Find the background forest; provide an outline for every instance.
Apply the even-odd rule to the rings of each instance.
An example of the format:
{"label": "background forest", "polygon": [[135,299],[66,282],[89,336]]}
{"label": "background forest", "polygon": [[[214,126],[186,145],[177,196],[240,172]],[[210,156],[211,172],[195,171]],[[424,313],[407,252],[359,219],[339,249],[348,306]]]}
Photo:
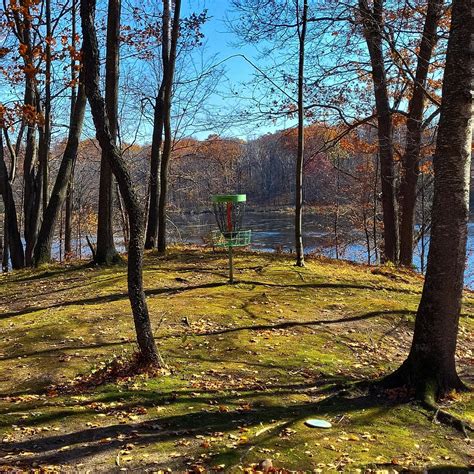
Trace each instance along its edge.
{"label": "background forest", "polygon": [[[271,1],[247,2],[238,0],[227,3],[184,2],[165,18],[161,7],[153,4],[98,4],[97,17],[104,83],[110,117],[121,151],[131,170],[141,200],[149,210],[147,229],[147,248],[153,245],[173,213],[209,210],[209,196],[217,192],[246,192],[252,209],[292,211],[295,201],[304,203],[322,216],[309,218],[326,230],[326,247],[333,247],[336,256],[342,255],[338,247],[356,242],[366,248],[366,261],[399,260],[407,266],[413,263],[413,247],[422,249],[417,268],[424,270],[432,191],[432,153],[440,102],[441,78],[450,8],[441,1],[408,5],[402,1],[383,4],[384,33],[378,38],[384,53],[382,76],[373,76],[375,59],[364,35],[360,6],[328,1],[307,3],[305,18],[295,22],[295,10],[300,16],[304,5]],[[54,241],[54,258],[91,253],[90,246],[97,247],[96,261],[108,261],[114,254],[112,232],[120,242],[129,240],[123,200],[110,177],[94,133],[89,109],[73,111],[80,89],[81,39],[77,3],[17,3],[4,6],[1,41],[3,146],[4,167],[12,193],[6,207],[16,211],[17,227],[5,246],[16,261],[21,234],[26,263],[34,261],[33,250],[37,248],[37,260],[47,259]],[[384,97],[373,96],[373,83],[383,81]],[[216,25],[223,30],[217,41],[228,41],[220,49],[216,44]],[[282,247],[295,249],[295,242],[281,241]],[[298,144],[299,128],[304,131],[304,145]],[[306,37],[300,41],[303,22]],[[4,269],[10,253],[4,252]],[[376,131],[385,129],[386,139]]]}

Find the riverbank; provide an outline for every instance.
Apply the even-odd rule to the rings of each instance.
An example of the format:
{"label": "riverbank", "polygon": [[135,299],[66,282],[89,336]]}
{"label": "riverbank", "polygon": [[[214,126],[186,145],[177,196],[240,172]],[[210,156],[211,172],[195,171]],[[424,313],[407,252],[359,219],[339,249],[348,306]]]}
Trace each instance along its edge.
{"label": "riverbank", "polygon": [[[331,258],[338,258],[356,262],[376,264],[380,257],[378,246],[381,242],[373,242],[373,235],[367,242],[367,237],[361,230],[357,231],[341,218],[338,225],[338,237],[335,239],[333,218],[327,213],[328,209],[313,208],[311,212],[306,212],[304,222],[304,246],[306,254],[321,255]],[[288,209],[272,210],[263,207],[258,213],[248,209],[243,222],[244,229],[252,230],[251,250],[282,254],[294,252],[294,216]],[[196,212],[183,214],[173,213],[169,214],[168,233],[168,242],[179,245],[185,244],[204,245],[209,243],[211,231],[216,229],[215,217],[210,210],[206,212]],[[468,249],[465,276],[465,285],[470,288],[474,288],[474,222],[468,223]],[[414,252],[414,267],[419,271],[425,268],[429,242],[425,238],[424,245],[420,242]],[[88,260],[92,255],[86,238],[82,234],[82,240],[72,239],[74,254]],[[115,230],[115,243],[118,251],[124,251],[123,237],[120,229]],[[58,260],[65,255],[59,251],[61,242],[57,239],[53,242],[52,256]],[[89,234],[88,239],[94,244],[96,238]],[[340,214],[345,214],[343,208]]]}
{"label": "riverbank", "polygon": [[[237,285],[226,285],[226,255],[190,247],[173,249],[166,259],[147,253],[144,277],[156,340],[172,373],[134,376],[123,371],[134,350],[134,333],[126,291],[126,267],[122,266],[104,269],[77,264],[49,266],[39,270],[26,270],[0,276],[0,382],[0,457],[3,470],[46,466],[53,471],[105,472],[162,469],[203,471],[209,469],[240,472],[270,458],[275,468],[326,471],[360,469],[467,468],[472,462],[472,446],[462,433],[433,421],[433,414],[425,411],[400,392],[388,392],[379,398],[358,389],[339,394],[340,383],[377,378],[397,367],[407,354],[423,278],[413,272],[364,266],[321,258],[308,259],[307,268],[295,268],[290,256],[261,253],[238,253],[235,260]],[[474,295],[466,292],[461,320],[458,363],[463,378],[472,385],[472,338],[474,327]],[[471,394],[462,394],[444,402],[444,407],[474,424],[474,401]],[[306,427],[303,420],[314,416],[332,422],[332,429],[320,431]]]}

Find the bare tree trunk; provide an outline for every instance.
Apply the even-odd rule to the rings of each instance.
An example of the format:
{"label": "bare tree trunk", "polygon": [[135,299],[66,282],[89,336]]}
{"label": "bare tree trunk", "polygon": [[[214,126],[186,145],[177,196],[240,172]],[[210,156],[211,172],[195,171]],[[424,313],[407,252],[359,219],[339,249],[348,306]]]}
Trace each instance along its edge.
{"label": "bare tree trunk", "polygon": [[[115,145],[118,129],[118,102],[119,68],[120,23],[121,11],[121,0],[109,0],[108,5],[107,32],[106,63],[105,92],[105,99],[109,120],[110,132]],[[119,260],[119,256],[115,247],[113,228],[113,177],[108,158],[104,156],[105,150],[102,151],[99,193],[98,227],[97,232],[97,245],[95,263],[109,265]]]}
{"label": "bare tree trunk", "polygon": [[3,242],[0,237],[0,253],[2,261],[2,272],[7,273],[9,270],[9,261],[10,259],[9,254],[8,231],[8,224],[6,215],[5,213],[3,224]]}
{"label": "bare tree trunk", "polygon": [[[49,168],[49,159],[51,140],[51,60],[52,62],[51,49],[52,34],[51,25],[51,0],[45,0],[45,14],[46,30],[45,53],[45,83],[44,114],[44,123],[41,128],[43,132],[40,134],[39,153],[39,166],[40,178],[42,181],[42,191],[41,198],[43,217],[44,218],[48,202]],[[40,100],[39,95],[37,98],[37,104],[39,107]]]}
{"label": "bare tree trunk", "polygon": [[112,172],[108,163],[104,157],[101,160],[99,192],[97,239],[97,249],[95,262],[98,264],[109,265],[117,261],[118,254],[115,247],[113,229],[113,185]]}
{"label": "bare tree trunk", "polygon": [[168,193],[168,179],[169,163],[171,155],[172,143],[171,118],[171,111],[172,89],[176,57],[176,52],[179,33],[179,20],[180,16],[181,0],[175,0],[173,20],[170,34],[166,33],[169,29],[170,21],[171,0],[163,0],[164,7],[163,24],[163,41],[167,43],[169,37],[169,55],[167,59],[163,57],[164,80],[163,113],[164,140],[160,171],[160,191],[158,213],[158,236],[157,240],[158,252],[162,254],[166,253],[166,212]]}
{"label": "bare tree trunk", "polygon": [[373,187],[372,192],[373,190],[372,197],[373,206],[372,225],[372,231],[374,255],[374,262],[376,265],[379,261],[378,243],[377,228],[377,221],[378,205],[377,207],[378,199],[378,193],[377,186],[378,188],[379,165],[379,161],[376,156],[375,160],[375,169]]}
{"label": "bare tree trunk", "polygon": [[118,183],[126,207],[129,220],[130,236],[128,259],[128,292],[133,314],[137,338],[141,359],[144,364],[164,366],[164,362],[157,350],[152,331],[143,285],[142,273],[143,269],[144,219],[144,213],[139,203],[138,197],[133,188],[131,177],[121,153],[115,144],[115,140],[111,133],[105,103],[100,93],[99,85],[100,81],[99,72],[99,52],[94,22],[95,12],[95,0],[81,0],[81,12],[83,39],[83,63],[86,92],[90,106],[96,130],[97,139],[107,158]]}
{"label": "bare tree trunk", "polygon": [[[24,182],[23,193],[24,234],[26,243],[25,254],[25,265],[31,265],[33,251],[39,226],[42,192],[42,172],[37,163],[38,155],[37,151],[36,132],[37,124],[23,117],[23,122],[21,126],[16,145],[16,152],[19,151],[24,128],[27,127],[26,142],[23,164],[23,178]],[[34,55],[32,45],[32,30],[30,8],[30,4],[22,2],[22,14],[14,15],[15,34],[26,49],[23,59],[25,69],[34,67],[33,60]],[[41,106],[35,77],[25,73],[25,82],[24,105],[41,113]],[[42,127],[38,126],[42,137]]]}
{"label": "bare tree trunk", "polygon": [[426,245],[425,240],[427,231],[426,214],[425,210],[426,206],[425,201],[425,192],[424,175],[422,172],[421,179],[421,236],[420,241],[421,239],[420,262],[420,270],[423,275],[425,272],[425,259]]}
{"label": "bare tree trunk", "polygon": [[8,267],[8,256],[10,256],[12,264],[12,268],[16,269],[23,268],[25,263],[24,258],[24,252],[20,234],[18,227],[17,213],[15,205],[13,193],[10,180],[8,178],[8,172],[4,157],[3,137],[0,128],[0,194],[2,195],[4,203],[5,228],[4,237],[4,256]]}
{"label": "bare tree trunk", "polygon": [[27,132],[23,172],[24,184],[24,232],[26,245],[25,254],[25,259],[26,265],[31,265],[34,247],[36,240],[39,227],[39,218],[41,198],[41,181],[38,177],[39,173],[37,170],[37,146],[35,125],[29,123]]}
{"label": "bare tree trunk", "polygon": [[[73,206],[74,173],[75,166],[75,160],[71,172],[67,190],[65,208],[64,242],[64,254],[66,260],[72,255],[72,228]],[[71,92],[70,115],[70,122],[69,126],[72,127],[73,125],[74,110],[77,97],[77,87],[75,83],[77,77],[76,68],[76,62],[73,55],[71,61],[71,79],[72,83]],[[74,49],[76,46],[76,16],[77,0],[72,0],[71,19],[71,44]]]}
{"label": "bare tree trunk", "polygon": [[411,266],[413,258],[414,234],[414,221],[416,202],[416,191],[419,172],[419,162],[423,129],[422,124],[423,115],[425,108],[425,90],[430,62],[437,39],[437,28],[442,14],[443,0],[429,0],[424,28],[419,51],[413,93],[409,103],[405,151],[402,161],[402,177],[400,187],[400,263],[407,266]]}
{"label": "bare tree trunk", "polygon": [[[27,128],[25,152],[23,166],[24,192],[23,208],[24,214],[24,233],[26,245],[25,254],[25,262],[28,266],[32,264],[32,257],[35,244],[40,223],[40,212],[42,192],[42,175],[38,165],[38,153],[36,137],[36,124],[32,123],[28,123]],[[38,109],[37,99],[36,86],[33,78],[27,77],[25,85],[25,97],[24,101],[25,105]],[[30,43],[28,28],[25,28],[23,37],[29,46]]]}
{"label": "bare tree trunk", "polygon": [[49,202],[45,211],[34,252],[34,266],[51,261],[51,249],[55,228],[59,213],[64,203],[69,183],[70,183],[79,145],[83,122],[86,104],[85,86],[81,85],[75,102],[75,106],[67,143],[52,193]]}
{"label": "bare tree trunk", "polygon": [[62,263],[63,261],[63,208],[62,206],[59,215],[59,262]]}
{"label": "bare tree trunk", "polygon": [[[304,71],[305,49],[305,44],[307,24],[307,19],[308,1],[304,0],[301,21],[298,19],[299,52],[298,75],[298,136],[296,168],[295,197],[295,238],[296,260],[296,265],[300,267],[304,267],[304,251],[302,233],[303,205],[303,173],[304,151],[305,140],[304,133]],[[297,13],[299,16],[299,8]]]}
{"label": "bare tree trunk", "polygon": [[124,210],[123,200],[120,194],[120,191],[117,183],[116,190],[117,198],[120,214],[124,244],[125,249],[128,249],[130,234],[128,226],[128,221],[125,209]]}
{"label": "bare tree trunk", "polygon": [[383,0],[374,0],[372,10],[369,6],[367,0],[359,0],[359,9],[362,19],[364,32],[369,52],[371,64],[378,124],[378,135],[383,214],[384,234],[384,260],[398,262],[399,238],[396,197],[395,175],[393,153],[393,131],[387,84],[382,37],[383,23]]}
{"label": "bare tree trunk", "polygon": [[387,386],[407,385],[416,389],[420,397],[429,403],[453,390],[464,388],[456,370],[455,355],[462,295],[466,253],[467,225],[469,214],[469,184],[473,124],[474,56],[472,50],[474,43],[474,0],[453,0],[452,21],[447,53],[442,98],[442,102],[434,164],[434,199],[432,213],[432,228],[426,276],[422,296],[416,318],[414,335],[409,356],[400,368],[385,380]]}
{"label": "bare tree trunk", "polygon": [[64,252],[66,261],[71,256],[72,252],[72,226],[73,208],[74,176],[74,168],[71,174],[71,178],[68,184],[66,199],[65,210],[65,218],[64,241]]}
{"label": "bare tree trunk", "polygon": [[[3,127],[4,136],[6,144],[10,154],[11,160],[8,178],[12,185],[16,177],[17,165],[18,161],[19,145],[17,144],[13,148],[7,129]],[[22,134],[22,130],[20,130],[18,134]]]}
{"label": "bare tree trunk", "polygon": [[161,156],[161,150],[163,134],[163,117],[164,105],[163,101],[164,87],[164,81],[163,79],[156,99],[154,109],[154,121],[152,141],[151,151],[150,168],[149,193],[149,205],[147,227],[145,243],[145,249],[151,249],[157,245],[158,223],[159,191],[159,180]]}
{"label": "bare tree trunk", "polygon": [[367,258],[367,265],[371,266],[371,253],[370,234],[368,224],[368,219],[367,212],[364,208],[363,214],[364,230],[366,244]]}
{"label": "bare tree trunk", "polygon": [[340,183],[340,173],[339,168],[340,170],[339,156],[336,159],[336,168],[337,166],[336,174],[336,178],[335,201],[335,208],[333,226],[334,239],[335,255],[336,259],[339,259],[339,227],[340,207],[339,203]]}
{"label": "bare tree trunk", "polygon": [[82,221],[83,217],[82,208],[82,202],[81,195],[79,195],[78,210],[77,231],[76,254],[78,254],[80,260],[81,258],[82,260]]}

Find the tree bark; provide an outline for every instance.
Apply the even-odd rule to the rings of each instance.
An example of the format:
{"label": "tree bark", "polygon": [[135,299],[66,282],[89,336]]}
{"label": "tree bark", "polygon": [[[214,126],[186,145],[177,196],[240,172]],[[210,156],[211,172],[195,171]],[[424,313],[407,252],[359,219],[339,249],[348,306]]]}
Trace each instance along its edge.
{"label": "tree bark", "polygon": [[378,136],[382,199],[383,220],[384,230],[384,244],[383,255],[385,261],[398,262],[399,242],[394,163],[393,152],[393,130],[387,85],[382,36],[383,26],[383,0],[374,0],[372,10],[369,6],[367,0],[359,0],[359,9],[362,19],[364,33],[369,52],[372,71],[378,126]]}
{"label": "tree bark", "polygon": [[128,214],[130,230],[130,237],[128,259],[128,293],[132,309],[141,361],[145,364],[163,366],[165,365],[155,345],[142,280],[144,227],[144,214],[133,186],[125,161],[116,145],[110,129],[105,102],[100,94],[99,53],[94,21],[95,13],[95,0],[81,0],[81,14],[83,38],[83,63],[86,92],[96,130],[97,138],[101,147],[104,151],[119,186]]}
{"label": "tree bark", "polygon": [[66,260],[71,257],[72,253],[72,227],[73,205],[74,179],[74,167],[73,169],[67,190],[65,209],[65,218],[64,241],[64,254]]}
{"label": "tree bark", "polygon": [[[51,50],[52,33],[51,26],[51,0],[45,0],[45,14],[46,30],[45,53],[45,90],[43,114],[44,118],[44,123],[41,127],[39,150],[39,166],[40,178],[42,181],[42,187],[41,199],[43,218],[44,218],[48,202],[49,170],[49,159],[51,140],[51,70],[52,63]],[[40,103],[40,98],[38,93],[37,101],[38,107]]]}
{"label": "tree bark", "polygon": [[86,98],[84,86],[80,85],[77,98],[76,98],[73,116],[71,121],[72,125],[69,130],[68,140],[50,199],[45,211],[34,252],[34,265],[36,266],[51,261],[51,249],[55,228],[59,213],[65,201],[69,183],[70,183],[77,155],[83,123],[86,104]]}
{"label": "tree bark", "polygon": [[419,162],[423,130],[422,123],[425,106],[425,90],[430,62],[437,39],[437,29],[442,13],[444,0],[429,0],[427,10],[424,28],[419,51],[412,96],[409,103],[406,136],[405,152],[402,161],[402,176],[399,193],[400,203],[400,264],[407,266],[412,266],[414,241],[414,221],[419,170]]}
{"label": "tree bark", "polygon": [[305,139],[304,134],[304,71],[305,49],[305,43],[307,24],[307,19],[308,1],[304,0],[301,22],[298,18],[299,53],[298,74],[298,129],[296,171],[295,196],[295,238],[296,260],[296,265],[300,267],[304,267],[304,251],[302,233],[303,205],[303,174],[304,152],[304,144]]}
{"label": "tree bark", "polygon": [[[37,164],[38,158],[38,153],[36,135],[36,124],[29,122],[27,126],[25,153],[23,167],[24,191],[24,200],[23,204],[24,216],[24,233],[26,245],[25,252],[25,262],[28,266],[32,264],[32,257],[40,222],[40,216],[42,193],[42,184],[43,184],[41,167]],[[24,105],[40,111],[40,107],[35,79],[34,77],[26,76],[25,81],[25,88]],[[29,16],[25,16],[24,23],[21,29],[21,36],[23,42],[31,52],[31,27]],[[25,56],[25,66],[29,66],[28,61]],[[31,53],[26,57],[31,57]]]}
{"label": "tree bark", "polygon": [[158,223],[159,191],[159,179],[161,156],[161,150],[163,134],[163,115],[164,105],[163,101],[164,85],[164,81],[162,80],[158,94],[156,98],[154,109],[154,121],[152,141],[150,163],[149,196],[149,204],[147,228],[145,243],[145,249],[151,249],[157,245]]}
{"label": "tree bark", "polygon": [[27,266],[31,265],[33,253],[40,222],[41,186],[41,181],[39,171],[37,171],[37,155],[36,126],[33,124],[29,124],[27,130],[25,153],[23,168],[24,188],[24,233],[26,245],[25,254],[25,261]]}
{"label": "tree bark", "polygon": [[[105,100],[110,127],[110,132],[115,145],[118,131],[118,97],[119,75],[120,24],[121,10],[121,0],[109,0],[108,5],[107,30],[106,61],[105,94]],[[95,258],[95,263],[109,265],[120,260],[114,243],[113,220],[113,182],[112,171],[109,164],[109,159],[104,155],[106,151],[102,150],[100,178],[97,238],[97,246]]]}
{"label": "tree bark", "polygon": [[8,232],[8,227],[7,229],[8,224],[6,215],[4,215],[3,226],[3,243],[0,237],[0,251],[2,266],[2,272],[7,273],[9,270],[9,263],[10,259],[9,255]]}
{"label": "tree bark", "polygon": [[[43,132],[43,126],[24,116],[15,148],[18,154],[25,126],[27,129],[25,153],[23,163],[23,174],[24,188],[23,201],[24,223],[24,235],[26,243],[25,254],[25,265],[31,265],[33,251],[36,240],[40,219],[42,191],[42,172],[37,163],[38,157],[36,135],[37,125],[41,139]],[[12,16],[16,35],[20,41],[26,48],[26,52],[22,55],[25,71],[34,68],[34,55],[32,45],[31,5],[27,2],[21,2],[21,9]],[[27,73],[25,79],[24,106],[41,114],[41,105],[39,101],[39,96],[35,75]]]}
{"label": "tree bark", "polygon": [[[71,171],[67,190],[65,208],[64,241],[64,253],[66,261],[72,254],[72,228],[73,206],[74,173],[75,165],[75,161]],[[76,66],[76,61],[72,55],[70,68],[71,70],[71,78],[72,84],[71,91],[70,114],[70,128],[73,126],[74,112],[77,95],[77,87],[75,82],[77,77]],[[71,44],[73,48],[76,48],[76,14],[77,0],[72,0],[71,19]]]}
{"label": "tree bark", "polygon": [[474,44],[474,0],[454,0],[452,6],[452,24],[449,38],[442,95],[442,102],[434,163],[434,195],[431,237],[425,283],[416,318],[414,335],[409,356],[400,368],[384,381],[386,386],[405,385],[413,387],[424,400],[430,403],[453,390],[462,389],[463,385],[456,371],[455,358],[466,254],[467,226],[469,215],[469,185],[473,122],[474,56],[472,48]]}
{"label": "tree bark", "polygon": [[176,57],[176,52],[179,33],[179,20],[180,16],[181,0],[175,0],[174,5],[174,12],[171,33],[169,33],[171,0],[163,0],[164,7],[163,22],[163,43],[169,43],[169,53],[168,58],[163,57],[164,81],[163,106],[163,119],[164,137],[162,157],[160,171],[160,189],[158,213],[158,236],[157,241],[158,252],[162,254],[166,253],[166,212],[168,193],[168,179],[169,163],[171,155],[172,143],[171,118],[171,111],[172,89]]}
{"label": "tree bark", "polygon": [[8,172],[4,157],[3,138],[0,128],[0,194],[2,195],[4,203],[5,222],[4,251],[7,257],[9,255],[11,260],[13,269],[18,269],[23,268],[25,263],[24,258],[24,251],[18,226],[17,213],[11,183],[8,177]]}

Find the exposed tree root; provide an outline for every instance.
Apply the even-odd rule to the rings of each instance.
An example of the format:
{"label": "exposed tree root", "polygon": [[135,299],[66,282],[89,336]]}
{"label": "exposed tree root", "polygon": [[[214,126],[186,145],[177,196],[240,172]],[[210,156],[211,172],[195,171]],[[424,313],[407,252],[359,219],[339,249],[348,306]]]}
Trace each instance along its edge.
{"label": "exposed tree root", "polygon": [[439,405],[434,402],[436,390],[434,384],[426,384],[425,397],[416,396],[416,390],[407,386],[399,386],[387,388],[383,386],[384,378],[380,381],[375,381],[363,380],[354,382],[354,381],[343,383],[333,385],[329,390],[331,393],[326,400],[348,396],[355,390],[366,390],[374,392],[387,392],[387,390],[399,389],[398,396],[402,397],[404,402],[412,401],[414,396],[423,408],[433,413],[432,421],[446,425],[451,427],[463,434],[465,438],[469,438],[468,432],[474,432],[474,427],[467,421],[442,409]]}
{"label": "exposed tree root", "polygon": [[469,388],[457,376],[450,380],[449,386],[444,386],[435,378],[426,378],[423,380],[417,380],[412,375],[407,360],[401,367],[391,374],[376,383],[375,386],[382,390],[399,389],[405,388],[407,393],[411,392],[420,403],[422,407],[434,413],[433,418],[433,422],[438,422],[452,427],[461,432],[468,439],[468,432],[473,432],[474,428],[469,422],[458,417],[442,409],[436,402],[452,390],[460,391],[469,391]]}
{"label": "exposed tree root", "polygon": [[[424,408],[434,413],[432,421],[435,422],[439,422],[452,427],[461,432],[467,438],[469,439],[468,432],[474,432],[474,427],[464,420],[444,410],[435,402],[437,383],[426,383],[424,394],[421,400],[421,403]],[[462,384],[461,390],[467,390],[466,386]]]}
{"label": "exposed tree root", "polygon": [[466,421],[442,409],[438,405],[434,404],[424,401],[421,405],[426,409],[434,412],[432,422],[439,422],[452,427],[459,431],[467,438],[469,438],[468,432],[474,432],[474,427]]}

